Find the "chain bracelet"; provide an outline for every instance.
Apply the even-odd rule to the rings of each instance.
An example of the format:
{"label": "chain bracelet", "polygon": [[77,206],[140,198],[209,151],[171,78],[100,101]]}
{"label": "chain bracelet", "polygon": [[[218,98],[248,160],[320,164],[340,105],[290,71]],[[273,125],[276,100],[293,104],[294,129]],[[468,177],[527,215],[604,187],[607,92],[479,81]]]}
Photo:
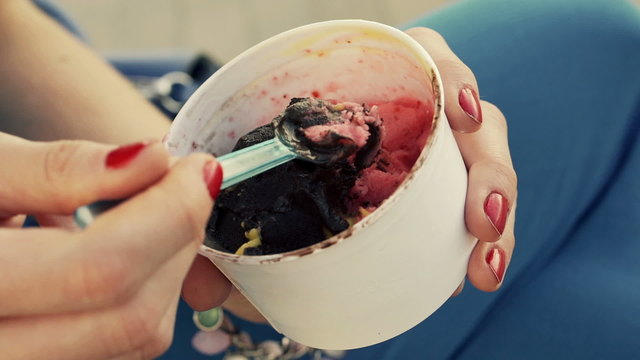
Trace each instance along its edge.
{"label": "chain bracelet", "polygon": [[307,356],[314,360],[336,360],[344,357],[345,351],[322,350],[309,347],[296,342],[284,336],[280,342],[273,340],[264,341],[257,344],[253,342],[250,336],[247,332],[241,331],[224,313],[221,308],[215,308],[204,312],[194,312],[193,320],[195,325],[200,329],[207,332],[216,331],[221,331],[227,334],[230,338],[231,343],[224,356],[224,360],[295,360]]}

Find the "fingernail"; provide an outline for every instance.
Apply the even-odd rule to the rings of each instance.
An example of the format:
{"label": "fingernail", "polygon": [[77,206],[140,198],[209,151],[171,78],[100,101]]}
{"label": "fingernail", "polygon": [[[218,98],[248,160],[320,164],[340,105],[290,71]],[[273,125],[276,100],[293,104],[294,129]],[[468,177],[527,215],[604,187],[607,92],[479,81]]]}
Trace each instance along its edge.
{"label": "fingernail", "polygon": [[459,93],[459,103],[463,111],[473,120],[480,125],[482,122],[482,113],[478,97],[474,89],[468,88],[462,88]]}
{"label": "fingernail", "polygon": [[499,235],[502,235],[505,227],[508,211],[508,203],[506,199],[500,194],[496,192],[492,192],[486,199],[484,205],[484,210],[493,227]]}
{"label": "fingernail", "polygon": [[504,276],[506,263],[505,262],[505,254],[503,250],[497,247],[495,247],[487,253],[485,260],[489,266],[493,273],[499,285],[502,281]]}
{"label": "fingernail", "polygon": [[221,166],[215,161],[209,161],[205,166],[203,171],[204,175],[204,180],[207,185],[208,190],[210,195],[213,200],[218,196],[222,184],[223,176],[223,171]]}
{"label": "fingernail", "polygon": [[114,169],[122,168],[134,159],[149,143],[143,142],[138,142],[131,144],[125,145],[117,148],[108,153],[105,160],[105,164],[107,168]]}

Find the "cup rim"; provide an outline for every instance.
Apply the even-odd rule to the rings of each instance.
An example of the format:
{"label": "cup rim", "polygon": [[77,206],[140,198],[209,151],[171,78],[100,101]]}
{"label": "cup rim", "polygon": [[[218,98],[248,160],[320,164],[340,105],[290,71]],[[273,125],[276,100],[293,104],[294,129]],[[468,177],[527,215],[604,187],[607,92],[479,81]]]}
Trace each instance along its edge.
{"label": "cup rim", "polygon": [[[423,47],[414,39],[403,31],[385,24],[373,21],[358,19],[342,19],[325,21],[308,24],[285,31],[267,39],[251,47],[230,61],[207,80],[196,92],[203,92],[215,82],[215,78],[234,66],[242,57],[251,56],[274,43],[284,40],[294,33],[312,30],[338,28],[347,26],[382,31],[403,42],[418,60],[422,62],[425,72],[431,72],[431,76],[435,99],[434,116],[431,126],[431,132],[418,158],[405,178],[398,186],[396,190],[376,208],[373,212],[344,231],[320,242],[298,249],[282,253],[263,255],[239,255],[214,249],[204,244],[200,246],[199,253],[213,260],[246,265],[259,265],[279,263],[291,261],[320,252],[327,248],[336,246],[346,239],[360,232],[367,225],[374,222],[387,211],[404,191],[413,181],[416,171],[423,167],[424,163],[430,158],[431,150],[438,135],[435,130],[442,125],[444,115],[444,99],[442,79],[433,59]],[[189,111],[187,103],[182,110]]]}

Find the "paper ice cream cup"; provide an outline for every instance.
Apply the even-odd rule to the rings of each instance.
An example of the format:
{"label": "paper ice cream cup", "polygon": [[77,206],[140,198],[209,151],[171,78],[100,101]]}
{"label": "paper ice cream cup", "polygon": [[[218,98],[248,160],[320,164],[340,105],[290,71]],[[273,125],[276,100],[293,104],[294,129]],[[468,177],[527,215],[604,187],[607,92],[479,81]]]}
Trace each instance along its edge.
{"label": "paper ice cream cup", "polygon": [[405,332],[425,319],[446,301],[465,277],[469,257],[475,241],[465,227],[464,210],[467,182],[467,173],[444,112],[441,80],[433,61],[424,49],[408,35],[392,27],[363,20],[340,20],[312,24],[291,30],[269,39],[246,51],[218,71],[199,88],[179,113],[171,129],[166,144],[173,155],[182,156],[197,150],[221,155],[230,151],[239,137],[256,127],[267,123],[284,109],[292,97],[312,96],[356,102],[387,101],[409,96],[429,101],[435,113],[426,145],[411,172],[397,190],[371,214],[345,231],[318,244],[282,254],[258,256],[240,256],[203,246],[199,252],[212,261],[268,320],[275,329],[292,339],[308,346],[325,349],[350,349],[376,344]]}

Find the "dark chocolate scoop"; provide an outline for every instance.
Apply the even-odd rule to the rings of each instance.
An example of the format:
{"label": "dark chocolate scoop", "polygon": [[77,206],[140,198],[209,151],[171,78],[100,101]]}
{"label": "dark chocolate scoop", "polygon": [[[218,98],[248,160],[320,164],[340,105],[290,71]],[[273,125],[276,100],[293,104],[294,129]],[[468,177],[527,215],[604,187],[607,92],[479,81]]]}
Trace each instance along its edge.
{"label": "dark chocolate scoop", "polygon": [[[339,161],[330,167],[324,167],[300,160],[293,160],[222,191],[216,200],[216,204],[207,228],[207,245],[233,253],[243,244],[247,242],[246,232],[252,229],[260,229],[262,245],[245,253],[255,255],[285,252],[304,247],[324,240],[328,233],[335,234],[345,230],[349,226],[343,215],[346,211],[343,200],[355,182],[357,171],[354,166],[345,160]],[[235,151],[274,137],[274,128],[270,124],[258,128],[241,138],[236,145]]]}
{"label": "dark chocolate scoop", "polygon": [[[330,131],[319,141],[312,141],[306,137],[304,130],[312,126],[346,122],[342,112],[346,107],[317,99],[295,97],[285,111],[270,124],[259,127],[240,138],[233,152],[277,137],[295,145],[299,151],[315,156],[322,164],[301,160],[294,160],[252,177],[222,191],[217,198],[214,210],[208,224],[206,244],[211,247],[234,253],[249,240],[251,232],[259,232],[260,245],[244,249],[244,255],[256,255],[280,253],[302,248],[319,242],[348,228],[347,218],[356,214],[347,214],[346,200],[355,183],[359,170],[368,166],[379,151],[381,140],[380,117],[372,116],[367,118],[368,136],[364,145],[360,136],[360,147],[352,138]],[[346,103],[350,109],[357,109],[358,116],[369,116],[369,110],[365,105]]]}

